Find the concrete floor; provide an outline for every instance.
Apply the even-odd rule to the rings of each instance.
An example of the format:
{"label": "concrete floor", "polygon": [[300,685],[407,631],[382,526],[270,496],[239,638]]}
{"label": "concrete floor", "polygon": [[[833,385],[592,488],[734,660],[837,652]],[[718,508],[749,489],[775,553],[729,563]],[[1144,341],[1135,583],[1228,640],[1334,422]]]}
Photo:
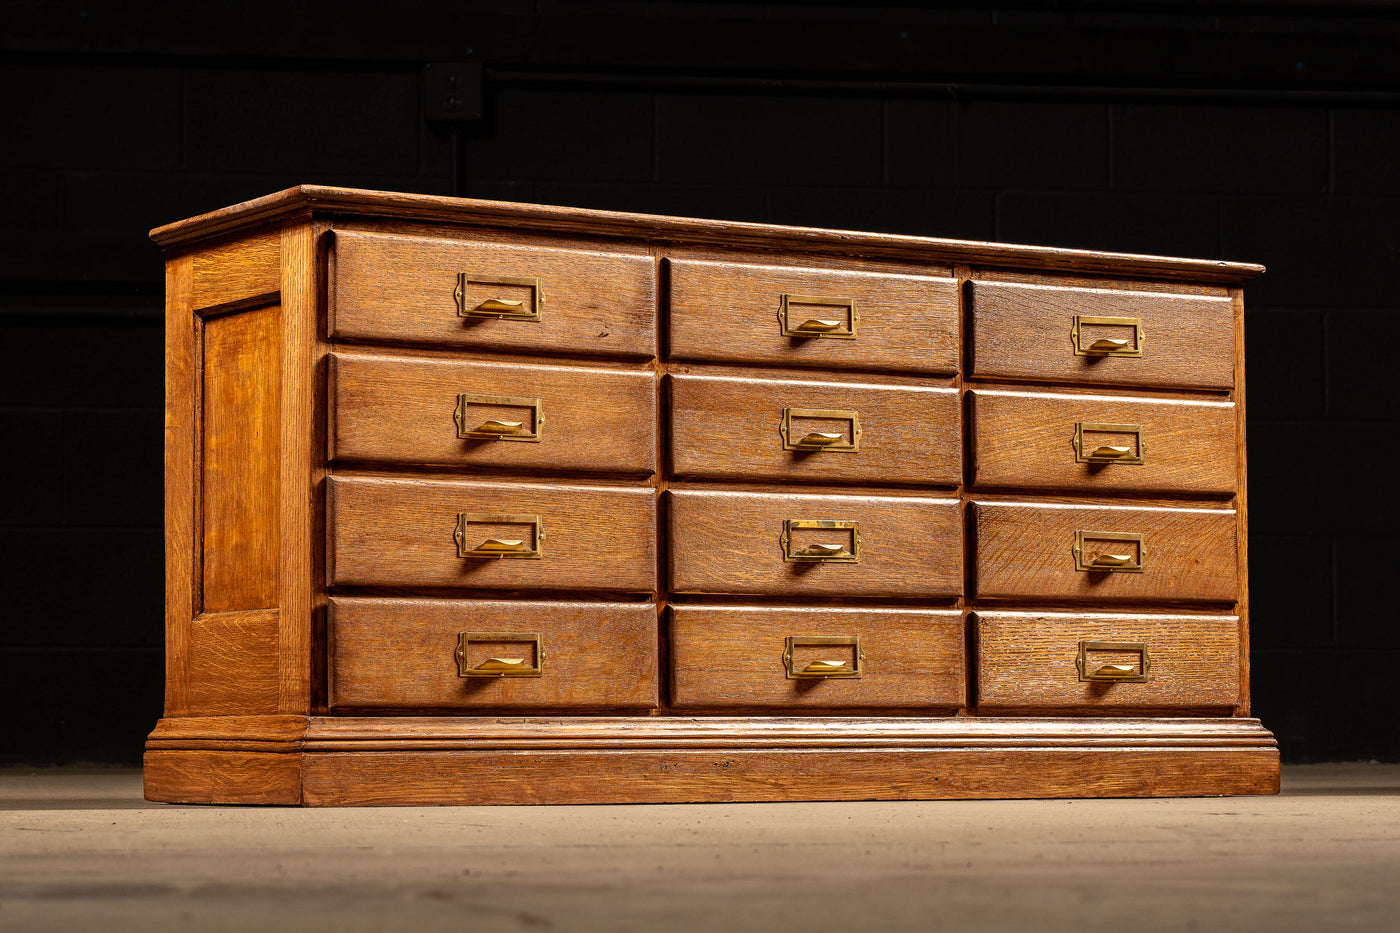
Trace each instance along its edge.
{"label": "concrete floor", "polygon": [[130,771],[0,771],[0,930],[326,930],[859,930],[1400,930],[1400,764],[1287,767],[1282,797],[1212,799],[311,810],[169,806],[143,802],[139,772]]}

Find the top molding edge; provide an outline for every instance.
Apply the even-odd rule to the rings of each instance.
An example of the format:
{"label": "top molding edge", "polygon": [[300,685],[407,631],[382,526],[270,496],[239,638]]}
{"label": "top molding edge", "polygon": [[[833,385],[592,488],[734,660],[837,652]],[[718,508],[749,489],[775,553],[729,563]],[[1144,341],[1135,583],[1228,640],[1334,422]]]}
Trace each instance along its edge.
{"label": "top molding edge", "polygon": [[974,264],[1240,284],[1265,271],[1257,264],[997,243],[677,217],[312,185],[302,185],[153,229],[149,236],[165,250],[180,249],[265,223],[300,215],[354,215],[526,229],[534,231],[682,241],[689,244],[741,246],[911,259],[917,258]]}

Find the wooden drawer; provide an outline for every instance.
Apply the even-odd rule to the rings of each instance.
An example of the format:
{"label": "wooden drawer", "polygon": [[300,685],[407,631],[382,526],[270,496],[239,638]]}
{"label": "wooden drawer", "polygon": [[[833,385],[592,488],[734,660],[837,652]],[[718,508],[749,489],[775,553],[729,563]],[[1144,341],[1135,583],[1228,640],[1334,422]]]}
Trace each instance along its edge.
{"label": "wooden drawer", "polygon": [[[656,347],[656,304],[655,261],[650,256],[340,231],[330,236],[328,289],[331,338],[551,351],[594,356],[652,357]],[[536,319],[479,316],[477,311],[510,315],[538,315]],[[518,307],[504,305],[480,307],[490,301],[519,302]]]}
{"label": "wooden drawer", "polygon": [[[961,480],[960,414],[956,389],[674,374],[668,378],[671,421],[671,462],[677,476],[774,479],[783,481],[897,483],[956,486]],[[820,447],[805,441],[809,434],[841,435],[835,442]]]}
{"label": "wooden drawer", "polygon": [[[594,472],[649,473],[656,471],[656,381],[653,372],[334,354],[330,357],[331,455],[334,460],[420,463]],[[519,423],[513,433],[492,434],[493,421],[496,430],[510,432],[509,423]]]}
{"label": "wooden drawer", "polygon": [[[671,588],[677,592],[794,595],[904,596],[956,596],[961,592],[962,552],[958,501],[918,497],[783,494],[671,489],[668,495]],[[818,544],[842,549],[832,557],[812,554]],[[836,528],[806,527],[797,523],[834,522],[847,526]]]}
{"label": "wooden drawer", "polygon": [[977,647],[977,704],[984,709],[1078,708],[1089,710],[1120,708],[1231,708],[1240,702],[1240,624],[1237,616],[1095,615],[1046,612],[978,612],[973,614]]}
{"label": "wooden drawer", "polygon": [[1228,389],[1234,385],[1235,342],[1232,300],[1227,296],[1178,294],[981,281],[968,283],[972,317],[972,375],[981,378],[1009,378],[1114,385],[1172,386]]}
{"label": "wooden drawer", "polygon": [[[655,589],[655,491],[644,487],[568,486],[337,477],[328,478],[328,579],[332,585],[362,585],[651,592]],[[525,551],[488,550],[468,554],[487,541],[520,541],[523,549],[539,544],[539,557],[515,556]],[[532,519],[537,518],[545,536],[537,538]]]}
{"label": "wooden drawer", "polygon": [[655,604],[352,598],[336,597],[329,603],[329,695],[332,708],[548,708],[645,709],[655,707],[658,693],[657,620]]}
{"label": "wooden drawer", "polygon": [[[1149,398],[978,390],[968,392],[972,436],[972,482],[978,486],[1075,490],[1110,489],[1123,491],[1228,494],[1236,489],[1236,411],[1233,403]],[[1115,462],[1094,460],[1097,451],[1126,448],[1127,459]]]}
{"label": "wooden drawer", "polygon": [[1234,601],[1237,591],[1237,516],[1235,510],[1215,509],[1061,505],[1018,502],[972,502],[975,555],[973,595],[982,598],[1039,598],[1111,602]]}
{"label": "wooden drawer", "polygon": [[[678,709],[765,707],[810,708],[956,708],[964,705],[964,640],[961,613],[945,610],[672,606],[671,615],[672,706]],[[831,661],[840,662],[840,668],[822,664]]]}
{"label": "wooden drawer", "polygon": [[[679,359],[744,361],[798,366],[953,373],[958,369],[958,297],[956,281],[948,278],[670,259],[670,355]],[[805,335],[798,329],[809,320],[835,322],[839,329],[824,336]]]}

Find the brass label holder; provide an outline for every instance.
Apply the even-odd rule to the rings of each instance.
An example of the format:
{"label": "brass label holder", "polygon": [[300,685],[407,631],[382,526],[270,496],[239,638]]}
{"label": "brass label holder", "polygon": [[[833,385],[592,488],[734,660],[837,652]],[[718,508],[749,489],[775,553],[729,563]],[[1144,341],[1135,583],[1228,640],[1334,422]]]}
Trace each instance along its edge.
{"label": "brass label holder", "polygon": [[[1076,571],[1092,572],[1143,573],[1147,550],[1141,533],[1101,532],[1076,530],[1073,551]],[[1115,541],[1135,544],[1136,548],[1119,548],[1117,552],[1101,552],[1086,560],[1086,541]],[[1130,553],[1119,553],[1125,550]]]}
{"label": "brass label holder", "polygon": [[[536,398],[487,396],[483,395],[458,394],[454,416],[458,439],[491,439],[507,441],[540,442],[544,419],[541,400]],[[469,409],[472,405],[531,409],[530,422],[519,422],[497,418],[488,418],[480,422],[471,417]]]}
{"label": "brass label holder", "polygon": [[[1081,640],[1078,644],[1077,664],[1079,682],[1123,682],[1142,683],[1148,680],[1150,661],[1147,646],[1142,642],[1097,641]],[[1104,663],[1092,668],[1088,655],[1089,651],[1104,651],[1134,653],[1138,655],[1138,663]]]}
{"label": "brass label holder", "polygon": [[[781,335],[790,337],[815,338],[856,339],[857,334],[858,315],[855,300],[851,298],[824,296],[810,296],[782,293],[780,297],[780,309],[778,313]],[[834,320],[827,317],[808,317],[808,313],[795,310],[794,305],[823,307],[844,309],[844,320]]]}
{"label": "brass label holder", "polygon": [[[784,407],[779,428],[784,450],[850,452],[859,452],[861,430],[858,413],[853,411],[792,408]],[[849,423],[849,434],[843,432],[835,433],[794,430],[792,423],[793,418],[841,420]]]}
{"label": "brass label holder", "polygon": [[[454,294],[458,316],[466,318],[484,318],[536,322],[540,322],[544,295],[537,277],[500,276],[458,272]],[[512,299],[500,296],[489,297],[469,307],[468,286],[473,284],[500,285],[531,288],[532,296],[528,309],[524,300]]]}
{"label": "brass label holder", "polygon": [[[808,520],[786,519],[780,540],[785,562],[859,563],[861,538],[857,521],[833,520]],[[793,531],[804,529],[840,530],[849,531],[849,544],[815,543],[793,551]]]}
{"label": "brass label holder", "polygon": [[[541,677],[545,654],[540,633],[482,633],[460,632],[455,654],[459,678],[482,677]],[[469,649],[472,642],[517,643],[524,645],[533,645],[533,665],[529,663],[529,658],[506,656],[488,658],[473,666],[469,666]]]}
{"label": "brass label holder", "polygon": [[[1142,358],[1145,335],[1139,318],[1079,315],[1075,314],[1073,318],[1071,333],[1071,341],[1075,355],[1081,356],[1104,357],[1108,356]],[[1130,343],[1127,339],[1099,338],[1086,345],[1083,342],[1083,325],[1097,326],[1131,327],[1134,333]]]}
{"label": "brass label holder", "polygon": [[[862,676],[864,655],[860,645],[860,636],[786,636],[783,658],[787,679],[858,679]],[[816,659],[800,668],[795,668],[794,649],[798,647],[824,647],[828,646],[849,646],[852,650],[852,659],[849,667],[843,659]]]}
{"label": "brass label holder", "polygon": [[[540,516],[536,514],[480,513],[458,512],[454,535],[458,558],[523,559],[539,559],[542,555],[542,546],[545,535]],[[471,525],[530,525],[529,537],[523,538],[489,537],[482,539],[480,533],[472,534]]]}
{"label": "brass label holder", "polygon": [[[1108,463],[1138,465],[1145,463],[1146,441],[1142,425],[1108,423],[1076,422],[1072,442],[1077,463]],[[1086,433],[1134,434],[1136,440],[1135,445],[1128,447],[1114,445],[1094,444],[1084,438]]]}

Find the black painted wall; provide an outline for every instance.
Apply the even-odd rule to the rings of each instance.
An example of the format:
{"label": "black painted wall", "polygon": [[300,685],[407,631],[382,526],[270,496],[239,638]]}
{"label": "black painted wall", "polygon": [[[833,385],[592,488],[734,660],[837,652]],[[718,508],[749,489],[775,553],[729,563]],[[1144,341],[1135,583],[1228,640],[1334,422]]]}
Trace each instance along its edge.
{"label": "black painted wall", "polygon": [[1271,270],[1247,289],[1254,705],[1291,760],[1400,759],[1400,613],[1388,587],[1400,568],[1400,516],[1393,461],[1400,274],[1400,12],[1392,1],[1038,2],[951,5],[634,2],[344,3],[249,0],[221,22],[193,3],[0,2],[0,434],[5,441],[2,465],[0,699],[10,716],[0,761],[134,761],[161,704],[161,256],[144,233],[159,224],[304,182],[451,194],[451,143],[423,121],[419,74],[425,61],[476,61],[487,65],[487,121],[468,129],[466,195],[628,210],[1265,262]]}

